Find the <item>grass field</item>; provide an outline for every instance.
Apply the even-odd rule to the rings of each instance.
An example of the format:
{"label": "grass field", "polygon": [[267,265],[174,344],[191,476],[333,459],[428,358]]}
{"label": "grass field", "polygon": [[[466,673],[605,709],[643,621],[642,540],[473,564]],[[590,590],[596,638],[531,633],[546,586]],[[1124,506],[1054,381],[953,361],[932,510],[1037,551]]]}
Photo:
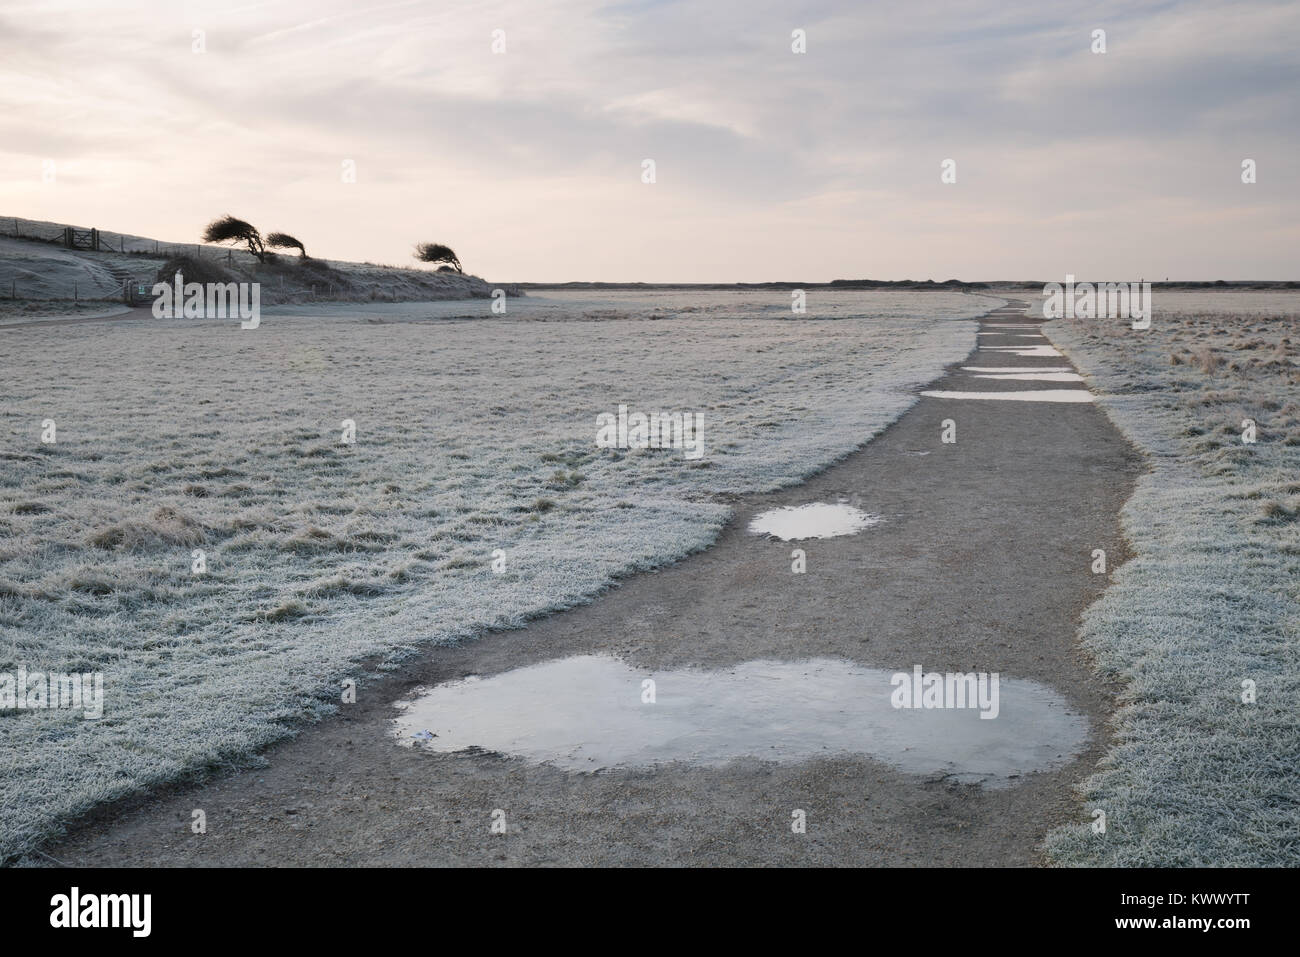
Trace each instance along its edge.
{"label": "grass field", "polygon": [[[1117,719],[1118,742],[1084,790],[1088,806],[1106,813],[1104,836],[1085,824],[1055,831],[1047,842],[1052,859],[1062,865],[1179,866],[1300,865],[1300,500],[1300,298],[1244,294],[1160,295],[1152,327],[1140,333],[1115,320],[1058,320],[1045,328],[1101,394],[1102,407],[1135,444],[1147,451],[1151,466],[1122,515],[1136,557],[1113,574],[1111,586],[1086,615],[1082,637],[1103,671],[1122,680],[1128,689]],[[1246,418],[1258,423],[1255,443],[1242,441]],[[1243,682],[1253,682],[1256,700],[1245,704]]]}
{"label": "grass field", "polygon": [[[0,859],[31,851],[68,816],[144,787],[235,761],[335,706],[343,680],[367,660],[388,667],[422,644],[453,641],[590,599],[620,575],[661,564],[709,545],[729,516],[727,496],[791,484],[856,448],[913,404],[912,390],[967,354],[974,342],[974,323],[899,318],[811,322],[708,317],[374,322],[348,318],[266,317],[257,331],[218,321],[147,321],[13,330],[0,339],[0,670],[104,672],[105,717],[92,722],[66,710],[0,711]],[[706,454],[696,462],[675,451],[596,450],[596,416],[621,404],[644,411],[702,411]],[[971,316],[989,309],[989,300],[935,292],[922,299],[931,315]],[[834,293],[852,303],[839,314],[870,316],[872,294]],[[340,443],[344,419],[355,421],[356,443]],[[39,441],[46,419],[56,422],[56,444]],[[206,574],[191,572],[194,549],[206,552]],[[500,575],[490,568],[498,548],[506,564]]]}

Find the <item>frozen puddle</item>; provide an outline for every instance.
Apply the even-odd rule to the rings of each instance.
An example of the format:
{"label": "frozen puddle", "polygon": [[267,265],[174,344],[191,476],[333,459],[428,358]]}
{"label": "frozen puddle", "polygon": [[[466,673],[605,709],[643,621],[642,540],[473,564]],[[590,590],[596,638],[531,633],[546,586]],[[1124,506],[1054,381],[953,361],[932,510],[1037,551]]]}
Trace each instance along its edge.
{"label": "frozen puddle", "polygon": [[1093,401],[1093,395],[1088,389],[1057,389],[1055,390],[1026,390],[1007,392],[975,392],[935,390],[920,392],[922,396],[947,399],[1001,400],[1010,401],[1072,403],[1085,403]]}
{"label": "frozen puddle", "polygon": [[767,534],[783,540],[832,537],[853,534],[879,523],[881,517],[868,514],[850,505],[816,503],[799,506],[777,508],[761,513],[751,520],[747,530],[755,534]]}
{"label": "frozen puddle", "polygon": [[986,373],[1048,373],[1071,372],[1071,368],[1067,366],[1029,367],[984,367],[962,366],[963,371]]}
{"label": "frozen puddle", "polygon": [[[714,768],[746,756],[786,764],[837,755],[863,755],[910,774],[943,774],[993,787],[1007,786],[1018,776],[1063,765],[1082,749],[1089,730],[1086,718],[1070,710],[1056,691],[1024,678],[999,680],[997,717],[983,720],[977,708],[897,709],[891,703],[893,671],[863,668],[839,659],[816,659],[793,663],[759,660],[717,670],[638,671],[614,657],[591,655],[559,659],[484,678],[475,677],[421,690],[413,700],[400,703],[392,734],[403,744],[446,753],[475,748],[577,771],[651,767],[677,761]],[[653,703],[646,703],[648,682],[653,680]]]}
{"label": "frozen puddle", "polygon": [[1044,381],[1073,382],[1083,382],[1082,376],[1073,372],[1051,372],[1025,371],[1021,370],[1013,373],[977,374],[975,378],[1001,380]]}
{"label": "frozen puddle", "polygon": [[1024,357],[1063,357],[1062,353],[1050,345],[1041,345],[1037,346],[981,346],[985,351],[1004,352]]}

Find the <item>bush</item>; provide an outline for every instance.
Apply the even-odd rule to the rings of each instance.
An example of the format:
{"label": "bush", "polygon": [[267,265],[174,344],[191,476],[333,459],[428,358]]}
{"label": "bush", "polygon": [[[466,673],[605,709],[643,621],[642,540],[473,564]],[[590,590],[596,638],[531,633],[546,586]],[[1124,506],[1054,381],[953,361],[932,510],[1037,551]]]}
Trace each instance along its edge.
{"label": "bush", "polygon": [[463,273],[463,268],[454,251],[446,245],[426,242],[417,244],[413,255],[419,261],[429,263],[444,263],[450,266],[458,273]]}
{"label": "bush", "polygon": [[237,277],[218,262],[185,255],[169,258],[158,270],[154,282],[174,282],[175,274],[179,271],[186,282],[211,283],[225,283],[238,281]]}
{"label": "bush", "polygon": [[323,260],[307,258],[298,260],[298,271],[329,280],[340,282],[344,280],[343,274]]}
{"label": "bush", "polygon": [[297,239],[289,234],[281,232],[272,232],[266,238],[266,245],[271,247],[283,249],[298,249],[303,260],[309,258],[305,251],[304,245]]}

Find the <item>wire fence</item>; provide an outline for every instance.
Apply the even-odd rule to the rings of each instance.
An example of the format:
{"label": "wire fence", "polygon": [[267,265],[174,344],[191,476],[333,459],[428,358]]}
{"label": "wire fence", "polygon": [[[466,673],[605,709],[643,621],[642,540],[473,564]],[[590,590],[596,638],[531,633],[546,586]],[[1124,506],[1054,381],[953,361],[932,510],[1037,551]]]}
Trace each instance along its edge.
{"label": "wire fence", "polygon": [[[13,278],[0,285],[0,300],[40,300],[82,302],[118,301],[133,305],[141,305],[154,301],[155,276],[151,274],[124,278],[120,285],[110,286],[103,282],[74,281],[70,283],[52,283],[46,280],[26,282]],[[377,288],[360,291],[335,283],[321,282],[286,288],[282,282],[273,281],[260,283],[267,301],[331,301],[336,299],[402,302],[409,298],[392,289]]]}
{"label": "wire fence", "polygon": [[134,235],[67,224],[28,220],[16,217],[4,217],[0,222],[0,234],[12,238],[33,240],[63,245],[68,229],[81,233],[97,232],[98,242],[96,251],[170,258],[174,256],[187,255],[202,259],[253,260],[251,254],[227,246],[187,243],[169,243]]}
{"label": "wire fence", "polygon": [[[155,301],[154,288],[157,282],[155,274],[151,273],[124,277],[118,285],[92,280],[80,280],[63,283],[46,279],[19,280],[13,277],[0,284],[0,300],[87,302],[124,302],[130,305],[146,305]],[[264,304],[338,301],[361,302],[393,302],[414,301],[421,298],[395,286],[371,284],[364,287],[325,281],[286,285],[281,277],[258,283]]]}
{"label": "wire fence", "polygon": [[0,251],[0,270],[0,297],[11,299],[122,301],[138,304],[144,295],[140,287],[146,283],[150,286],[161,264],[170,258],[182,256],[231,264],[253,262],[252,255],[226,246],[172,243],[116,232],[17,217],[4,217],[0,222],[0,237],[39,242],[77,254],[89,252],[99,254],[89,261],[95,268],[81,268],[76,280],[64,276],[56,254],[29,269],[23,256],[8,258]]}
{"label": "wire fence", "polygon": [[70,283],[52,283],[45,280],[23,282],[12,276],[6,283],[0,283],[0,298],[8,300],[40,300],[82,302],[120,301],[130,304],[139,304],[152,298],[147,291],[155,284],[151,275],[124,279],[120,285],[110,285],[102,281],[74,281]]}

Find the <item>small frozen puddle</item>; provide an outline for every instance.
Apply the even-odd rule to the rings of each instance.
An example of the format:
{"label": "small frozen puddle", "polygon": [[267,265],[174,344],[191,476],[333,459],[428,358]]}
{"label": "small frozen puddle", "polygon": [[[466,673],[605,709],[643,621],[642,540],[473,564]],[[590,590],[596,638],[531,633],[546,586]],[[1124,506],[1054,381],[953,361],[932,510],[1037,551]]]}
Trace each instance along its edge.
{"label": "small frozen puddle", "polygon": [[1039,346],[981,346],[986,351],[1008,353],[1023,357],[1053,357],[1062,358],[1063,354],[1050,345],[1041,345]]}
{"label": "small frozen puddle", "polygon": [[814,503],[800,506],[778,508],[761,513],[751,520],[747,530],[755,534],[767,534],[782,540],[792,540],[814,538],[826,538],[854,534],[879,523],[880,517],[866,513],[852,506],[841,504]]}
{"label": "small frozen puddle", "polygon": [[975,392],[938,390],[920,392],[922,396],[946,399],[995,400],[1031,402],[1076,403],[1088,403],[1094,400],[1093,394],[1088,389],[1058,389],[1056,390],[1027,390],[1007,392]]}
{"label": "small frozen puddle", "polygon": [[1067,366],[1031,367],[988,367],[962,366],[963,371],[986,373],[1057,373],[1072,372],[1071,368]]}
{"label": "small frozen puddle", "polygon": [[[648,767],[677,762],[716,768],[745,757],[787,764],[836,755],[864,755],[910,774],[944,774],[993,787],[1008,786],[1019,776],[1064,765],[1081,750],[1089,733],[1088,722],[1051,689],[1027,679],[999,679],[996,716],[982,719],[980,708],[894,708],[894,672],[864,668],[836,658],[798,662],[752,661],[723,669],[641,672],[614,657],[595,655],[559,659],[484,678],[472,678],[421,690],[413,700],[400,703],[392,734],[403,744],[448,753],[477,748],[577,772]],[[647,681],[653,681],[653,702],[647,702]]]}
{"label": "small frozen puddle", "polygon": [[1082,376],[1072,372],[1053,372],[1020,371],[1012,373],[977,374],[976,378],[999,380],[1041,381],[1076,382],[1083,382]]}

